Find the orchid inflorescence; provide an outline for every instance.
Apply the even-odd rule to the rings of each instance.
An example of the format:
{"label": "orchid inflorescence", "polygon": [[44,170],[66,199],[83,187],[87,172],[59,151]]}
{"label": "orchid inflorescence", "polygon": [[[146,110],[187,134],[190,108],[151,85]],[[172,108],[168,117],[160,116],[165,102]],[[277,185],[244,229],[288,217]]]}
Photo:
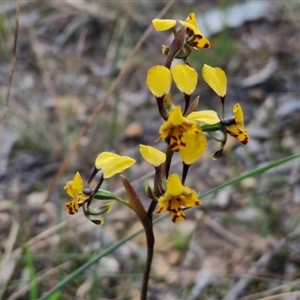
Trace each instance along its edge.
{"label": "orchid inflorescence", "polygon": [[[152,224],[152,214],[169,211],[173,222],[186,219],[184,210],[202,204],[199,195],[194,189],[184,185],[191,164],[197,161],[205,151],[207,147],[207,134],[216,141],[220,143],[220,148],[211,155],[212,159],[220,158],[229,134],[245,145],[249,142],[249,135],[244,126],[242,107],[238,103],[233,106],[233,116],[225,119],[225,102],[227,81],[225,73],[222,69],[204,64],[202,71],[202,76],[204,80],[221,99],[221,115],[212,110],[197,110],[199,96],[192,99],[192,95],[196,88],[198,80],[198,72],[188,64],[187,60],[192,51],[210,47],[210,42],[204,36],[198,27],[195,14],[191,12],[185,21],[178,20],[180,27],[176,28],[177,20],[156,19],[152,21],[154,28],[158,31],[170,30],[175,34],[170,47],[163,45],[162,51],[166,58],[165,64],[153,66],[147,73],[146,83],[151,93],[155,96],[159,113],[163,121],[159,129],[157,141],[164,141],[168,148],[163,152],[151,146],[140,145],[139,149],[141,155],[148,163],[152,164],[155,170],[154,183],[152,187],[146,183],[146,195],[152,200],[147,212],[128,179],[122,175],[121,178],[126,191],[128,201],[118,197],[111,192],[99,188],[104,180],[124,171],[136,162],[133,158],[109,152],[100,153],[95,161],[94,169],[85,188],[80,175],[77,171],[73,180],[66,183],[65,190],[73,199],[65,204],[66,211],[70,214],[75,214],[82,206],[85,216],[96,224],[102,224],[101,215],[108,212],[112,207],[113,203],[104,204],[98,208],[91,208],[90,203],[95,200],[114,200],[129,207],[137,214],[143,225]],[[182,174],[169,174],[174,152],[178,152],[183,164]],[[173,81],[183,96],[183,106],[174,104],[170,92]],[[102,173],[96,188],[92,189],[88,186],[101,169]]]}

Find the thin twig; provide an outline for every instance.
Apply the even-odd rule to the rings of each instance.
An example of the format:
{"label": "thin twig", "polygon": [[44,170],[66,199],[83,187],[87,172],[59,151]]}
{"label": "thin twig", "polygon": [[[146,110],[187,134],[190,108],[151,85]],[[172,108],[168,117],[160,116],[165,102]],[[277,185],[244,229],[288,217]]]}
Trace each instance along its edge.
{"label": "thin twig", "polygon": [[274,295],[276,292],[278,296],[278,293],[281,291],[285,289],[285,290],[293,288],[295,286],[299,286],[300,282],[300,279],[290,282],[292,281],[290,281],[285,284],[263,291],[255,293],[250,295],[245,296],[240,300],[253,300],[260,299],[263,297],[268,297]]}
{"label": "thin twig", "polygon": [[291,292],[283,293],[276,295],[266,297],[257,299],[258,300],[277,300],[286,299],[290,299],[291,296],[296,296],[300,295],[300,291],[294,291],[296,292]]}
{"label": "thin twig", "polygon": [[147,300],[148,284],[149,284],[150,272],[153,258],[154,248],[154,236],[153,229],[151,230],[147,230],[147,228],[145,228],[145,232],[147,244],[147,255],[146,264],[144,268],[143,277],[143,281],[142,286],[140,299],[143,300]]}
{"label": "thin twig", "polygon": [[207,214],[204,219],[205,224],[214,231],[221,236],[235,245],[239,247],[246,248],[250,246],[250,244],[245,240],[238,236],[227,230],[214,220],[210,217]]}
{"label": "thin twig", "polygon": [[11,256],[17,237],[17,236],[19,229],[19,225],[16,220],[14,220],[8,237],[7,242],[5,246],[4,256],[3,257],[0,266],[0,272],[1,270],[0,277],[0,299],[2,299],[3,294],[4,294],[7,283],[9,282],[14,272],[17,261],[16,260],[12,262],[8,260]]}
{"label": "thin twig", "polygon": [[20,0],[16,0],[16,22],[15,27],[14,42],[13,46],[11,62],[10,67],[10,74],[8,88],[6,98],[6,100],[2,115],[2,119],[0,131],[0,145],[2,145],[2,143],[4,132],[5,125],[9,107],[9,104],[11,89],[13,77],[16,61],[17,47],[19,30],[19,26],[20,8]]}

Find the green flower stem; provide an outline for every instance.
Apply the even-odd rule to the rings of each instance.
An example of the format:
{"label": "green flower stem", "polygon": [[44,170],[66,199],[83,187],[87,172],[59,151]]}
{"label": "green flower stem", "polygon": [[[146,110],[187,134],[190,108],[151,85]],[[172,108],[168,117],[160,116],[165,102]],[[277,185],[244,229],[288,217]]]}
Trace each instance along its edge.
{"label": "green flower stem", "polygon": [[94,195],[94,199],[103,200],[108,200],[112,199],[115,200],[121,204],[129,207],[129,205],[127,201],[121,198],[120,198],[113,194],[108,191],[99,189],[97,193]]}
{"label": "green flower stem", "polygon": [[184,51],[179,52],[175,57],[177,59],[181,59],[185,61],[186,63],[186,60],[191,53],[191,47],[189,45],[185,44],[183,48],[184,48]]}
{"label": "green flower stem", "polygon": [[221,123],[217,123],[217,124],[210,125],[208,124],[204,124],[200,125],[200,126],[202,130],[202,131],[207,132],[211,132],[215,131],[222,130],[222,128],[223,128]]}

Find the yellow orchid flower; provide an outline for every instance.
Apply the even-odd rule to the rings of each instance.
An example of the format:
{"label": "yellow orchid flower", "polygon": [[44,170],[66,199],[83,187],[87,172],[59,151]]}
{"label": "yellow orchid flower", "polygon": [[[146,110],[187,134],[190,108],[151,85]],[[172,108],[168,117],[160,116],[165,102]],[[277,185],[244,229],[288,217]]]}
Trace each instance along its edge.
{"label": "yellow orchid flower", "polygon": [[197,21],[195,13],[190,13],[187,18],[186,21],[180,21],[179,19],[180,24],[188,28],[192,33],[190,34],[191,36],[187,41],[188,44],[195,50],[199,49],[200,48],[209,48],[210,46],[210,42],[204,36],[200,30]]}
{"label": "yellow orchid flower", "polygon": [[165,193],[158,199],[158,203],[159,207],[155,213],[161,213],[166,211],[170,211],[171,217],[173,222],[175,223],[180,220],[186,220],[186,217],[184,213],[183,208],[190,208],[202,204],[201,200],[198,197],[196,191],[188,187],[182,185],[180,178],[178,174],[173,174],[168,177],[167,182],[167,189]]}
{"label": "yellow orchid flower", "polygon": [[139,147],[142,157],[148,162],[156,167],[158,167],[165,162],[166,158],[166,154],[159,150],[153,147],[144,145],[140,145]]}
{"label": "yellow orchid flower", "polygon": [[[210,46],[210,42],[204,36],[200,30],[197,23],[195,13],[190,13],[185,21],[179,20],[178,20],[181,25],[187,27],[188,31],[187,33],[186,42],[189,46],[195,50],[197,50],[200,48],[209,48]],[[168,30],[174,28],[176,24],[176,20],[170,19],[154,19],[152,21],[154,28],[158,31],[163,31]]]}
{"label": "yellow orchid flower", "polygon": [[215,68],[211,67],[206,64],[205,63],[202,69],[202,75],[207,84],[212,88],[217,95],[221,97],[225,97],[227,88],[227,80],[225,72],[221,69],[219,68]]}
{"label": "yellow orchid flower", "polygon": [[182,115],[181,108],[180,106],[176,106],[171,109],[168,118],[160,127],[159,131],[160,135],[159,140],[163,140],[167,142],[170,146],[171,150],[179,152],[180,156],[182,160],[185,164],[189,165],[195,162],[203,153],[206,150],[207,144],[206,138],[198,122],[203,123],[211,124],[215,124],[220,122],[219,118],[216,112],[212,111],[194,112],[186,116],[186,117]]}
{"label": "yellow orchid flower", "polygon": [[64,188],[67,193],[73,200],[65,204],[65,208],[67,212],[67,213],[72,214],[76,213],[82,205],[84,203],[89,199],[89,195],[85,195],[83,192],[83,181],[81,177],[79,172],[76,172],[76,173],[73,180],[67,182]]}
{"label": "yellow orchid flower", "polygon": [[159,65],[153,67],[148,71],[147,76],[146,82],[148,87],[150,91],[154,96],[159,98],[165,95],[170,91],[172,81],[172,77],[178,89],[183,93],[190,95],[193,93],[196,87],[198,79],[198,75],[195,69],[191,68],[188,64],[182,64],[181,65],[177,65],[172,68],[171,71],[167,68],[165,66]]}
{"label": "yellow orchid flower", "polygon": [[132,166],[135,162],[135,160],[127,156],[121,156],[117,154],[109,152],[103,152],[97,156],[95,163],[95,167],[98,169],[102,169],[104,179],[105,178],[109,178],[115,175],[115,174],[123,172],[123,171]]}
{"label": "yellow orchid flower", "polygon": [[243,144],[245,145],[249,143],[250,139],[248,132],[244,127],[244,125],[243,112],[241,107],[238,103],[233,106],[234,119],[232,120],[234,124],[226,125],[227,122],[222,122],[225,127],[226,132],[237,139]]}

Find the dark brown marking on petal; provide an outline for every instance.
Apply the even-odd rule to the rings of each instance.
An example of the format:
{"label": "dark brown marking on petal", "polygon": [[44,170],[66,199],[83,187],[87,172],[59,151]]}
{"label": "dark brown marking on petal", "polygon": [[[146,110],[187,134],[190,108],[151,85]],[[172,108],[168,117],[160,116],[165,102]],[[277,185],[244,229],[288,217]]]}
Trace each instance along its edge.
{"label": "dark brown marking on petal", "polygon": [[248,145],[249,139],[246,135],[243,141],[242,142],[241,140],[242,144],[246,145],[247,143]]}
{"label": "dark brown marking on petal", "polygon": [[174,151],[178,151],[178,147],[179,147],[176,141],[175,143],[171,144],[170,145],[171,150]]}
{"label": "dark brown marking on petal", "polygon": [[195,48],[197,48],[198,43],[196,42],[191,42],[193,43],[189,43],[190,47]]}
{"label": "dark brown marking on petal", "polygon": [[199,35],[195,35],[195,37],[199,39],[199,40],[203,38],[203,35],[197,34]]}
{"label": "dark brown marking on petal", "polygon": [[73,207],[72,203],[67,203],[66,205],[65,203],[65,208],[66,208],[69,214],[73,215],[76,211]]}
{"label": "dark brown marking on petal", "polygon": [[200,205],[202,203],[199,201],[195,201],[195,205]]}
{"label": "dark brown marking on petal", "polygon": [[161,207],[154,213],[158,213],[156,214],[160,213],[162,213],[160,212],[164,209]]}
{"label": "dark brown marking on petal", "polygon": [[180,143],[180,146],[185,147],[186,147],[186,142],[185,144],[182,140]]}
{"label": "dark brown marking on petal", "polygon": [[203,47],[204,48],[210,48],[210,44],[206,43]]}
{"label": "dark brown marking on petal", "polygon": [[226,131],[227,133],[236,138],[238,137],[238,135],[233,133],[230,131]]}

